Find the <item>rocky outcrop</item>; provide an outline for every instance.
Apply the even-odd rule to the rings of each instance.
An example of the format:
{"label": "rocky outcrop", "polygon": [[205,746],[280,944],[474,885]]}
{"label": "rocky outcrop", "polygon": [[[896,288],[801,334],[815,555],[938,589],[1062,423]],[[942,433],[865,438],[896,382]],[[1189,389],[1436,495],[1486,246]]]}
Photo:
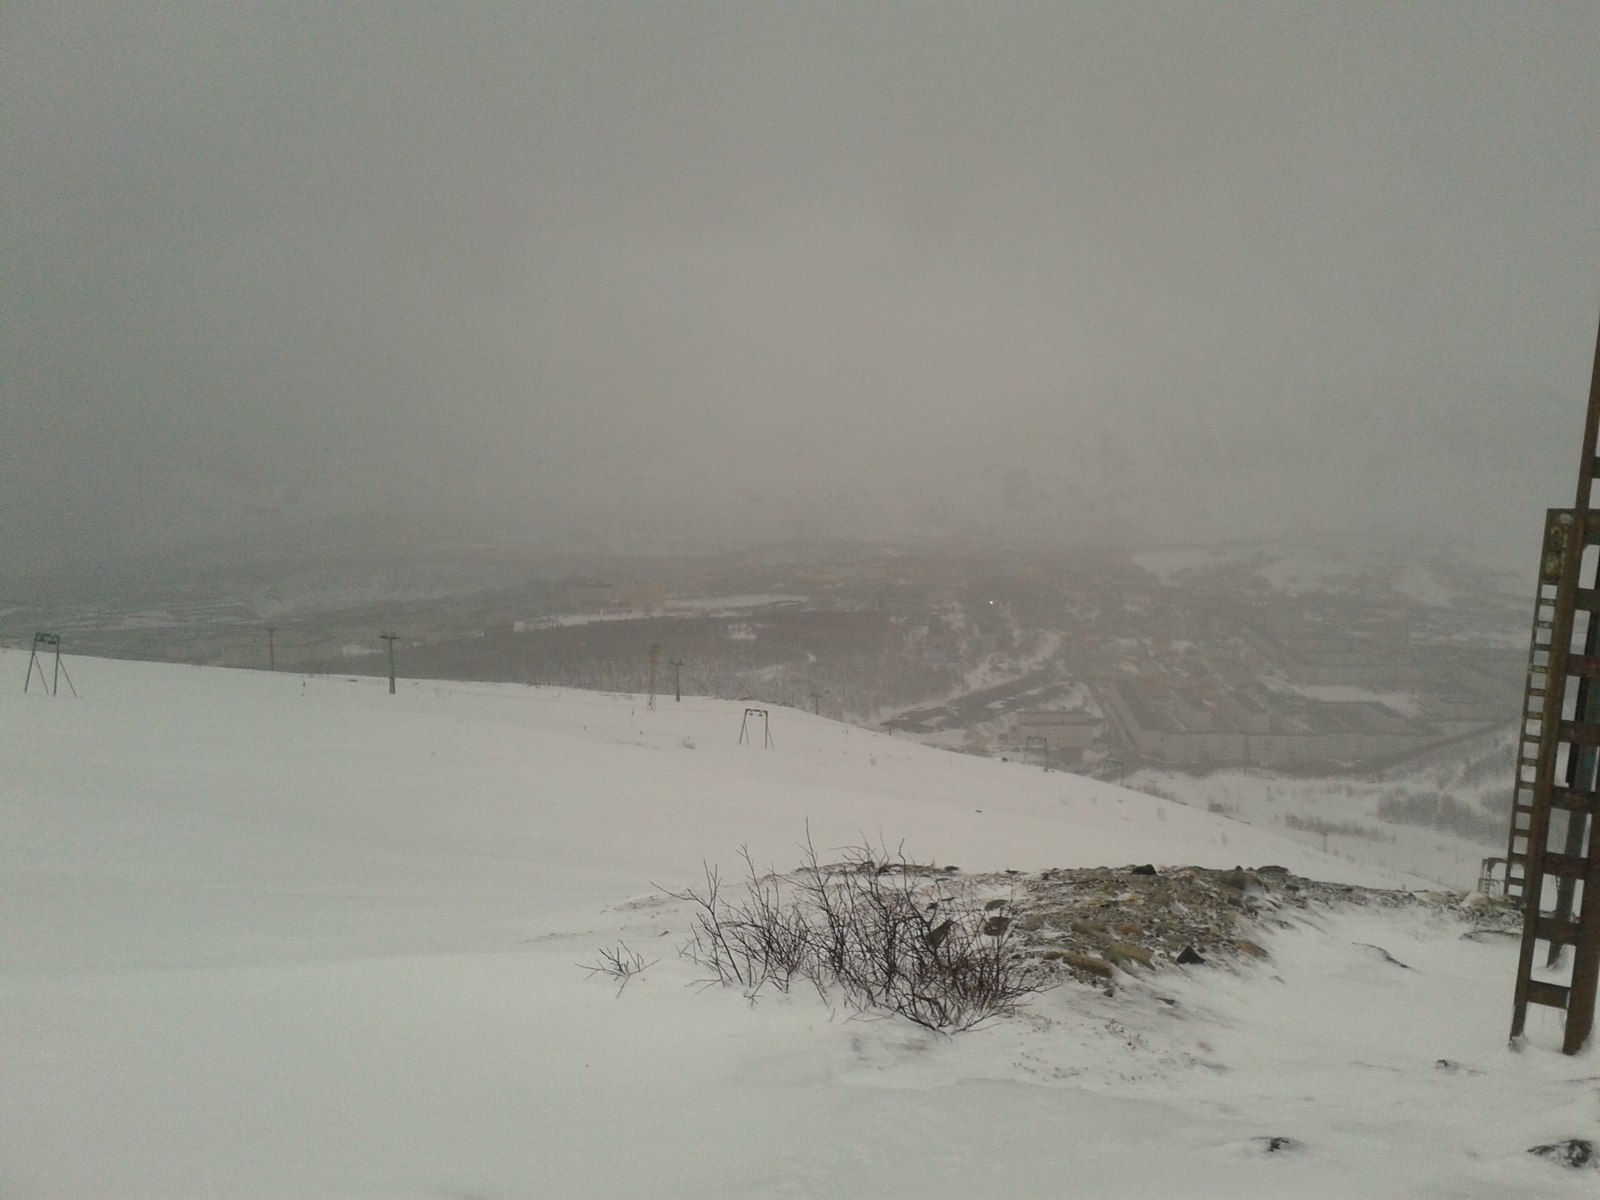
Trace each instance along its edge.
{"label": "rocky outcrop", "polygon": [[[1103,987],[1120,972],[1136,974],[1171,967],[1198,968],[1250,959],[1269,959],[1270,930],[1293,910],[1345,904],[1396,906],[1427,905],[1452,908],[1476,930],[1511,929],[1520,917],[1507,907],[1475,897],[1363,888],[1304,879],[1277,865],[1223,870],[1143,864],[1117,868],[1050,869],[1036,874],[987,877],[986,881],[1011,888],[1005,910],[1010,916],[1013,945],[1043,972],[1070,975]],[[1405,966],[1376,947],[1372,948],[1399,967]]]}
{"label": "rocky outcrop", "polygon": [[1572,1169],[1600,1169],[1600,1158],[1597,1154],[1595,1144],[1587,1139],[1573,1138],[1559,1142],[1531,1147],[1528,1152],[1533,1155]]}

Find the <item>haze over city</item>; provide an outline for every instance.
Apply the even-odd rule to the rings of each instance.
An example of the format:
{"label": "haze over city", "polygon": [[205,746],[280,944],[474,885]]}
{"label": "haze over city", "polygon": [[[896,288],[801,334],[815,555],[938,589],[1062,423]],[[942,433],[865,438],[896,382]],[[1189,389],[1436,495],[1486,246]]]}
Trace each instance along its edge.
{"label": "haze over city", "polygon": [[1600,295],[1600,171],[1594,145],[1600,12],[1593,4],[952,4],[364,6],[11,4],[0,10],[0,505],[0,553],[16,575],[82,576],[151,550],[271,537],[507,538],[531,545],[628,549],[721,547],[794,536],[1169,541],[1312,529],[1423,531],[1531,570],[1543,508],[1570,502]]}
{"label": "haze over city", "polygon": [[85,1197],[1153,1197],[1536,1200],[1576,1191],[1597,1164],[1593,1011],[1600,978],[1596,521],[1592,489],[1600,296],[1600,5],[1591,0],[1038,0],[519,0],[513,3],[0,0],[0,996],[0,1192],[9,1200]]}

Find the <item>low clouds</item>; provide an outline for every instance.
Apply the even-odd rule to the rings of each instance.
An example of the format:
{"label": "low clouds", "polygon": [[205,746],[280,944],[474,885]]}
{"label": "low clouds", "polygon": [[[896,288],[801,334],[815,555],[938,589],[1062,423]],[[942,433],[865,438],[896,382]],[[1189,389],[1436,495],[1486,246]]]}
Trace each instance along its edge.
{"label": "low clouds", "polygon": [[48,565],[68,546],[82,568],[144,546],[319,513],[431,513],[536,539],[643,544],[785,536],[1005,531],[1020,536],[1225,536],[1240,528],[1418,525],[1514,547],[1536,537],[1543,506],[1570,502],[1600,291],[1600,171],[1592,144],[1600,15],[1592,6],[927,5],[99,6],[12,4],[0,12],[1,415],[6,556]]}

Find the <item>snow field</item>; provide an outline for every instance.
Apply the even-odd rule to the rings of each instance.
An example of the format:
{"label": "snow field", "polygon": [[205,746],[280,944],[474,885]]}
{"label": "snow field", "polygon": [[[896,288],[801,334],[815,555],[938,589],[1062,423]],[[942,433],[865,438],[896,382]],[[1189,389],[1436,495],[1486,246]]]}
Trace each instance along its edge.
{"label": "snow field", "polygon": [[[706,858],[734,877],[742,843],[761,864],[792,867],[807,826],[820,851],[881,837],[918,859],[975,871],[1111,864],[1283,865],[1302,875],[1400,887],[1407,879],[1196,810],[1073,777],[951,754],[775,708],[772,750],[735,744],[743,705],[695,699],[649,711],[641,698],[482,685],[344,680],[74,659],[81,700],[14,694],[0,702],[0,903],[0,1194],[8,1197],[989,1196],[1552,1196],[1591,1191],[1592,1180],[1529,1158],[1529,1144],[1592,1133],[1598,1105],[1592,1057],[1562,1059],[1542,1024],[1519,1055],[1504,1049],[1515,943],[1463,939],[1461,926],[1420,908],[1305,913],[1263,936],[1271,961],[1121,976],[1115,997],[1072,984],[1037,997],[1021,1018],[948,1040],[893,1020],[853,1019],[807,992],[748,1001],[733,991],[693,987],[700,971],[677,954],[688,913],[654,889],[697,884]],[[579,969],[621,939],[655,963],[624,988]],[[1304,1149],[1268,1154],[1252,1138],[1292,1135]],[[0,652],[0,678],[21,677],[26,655]]]}

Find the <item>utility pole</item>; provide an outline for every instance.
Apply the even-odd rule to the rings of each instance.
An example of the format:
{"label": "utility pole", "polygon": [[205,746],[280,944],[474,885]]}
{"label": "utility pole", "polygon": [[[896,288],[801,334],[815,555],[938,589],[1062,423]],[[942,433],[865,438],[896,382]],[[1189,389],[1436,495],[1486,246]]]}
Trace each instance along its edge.
{"label": "utility pole", "polygon": [[674,680],[675,702],[681,702],[680,668],[685,664],[681,659],[675,658],[669,661],[669,665],[674,669]]}
{"label": "utility pole", "polygon": [[820,715],[820,700],[823,694],[821,691],[812,691],[809,696],[813,701],[813,709],[814,715]]}
{"label": "utility pole", "polygon": [[398,637],[396,633],[386,631],[380,634],[380,639],[387,643],[389,676],[389,694],[396,694],[395,654],[394,644]]}
{"label": "utility pole", "polygon": [[649,650],[649,687],[648,708],[652,710],[656,709],[656,686],[657,668],[662,649],[659,643],[652,643]]}
{"label": "utility pole", "polygon": [[266,629],[268,642],[269,658],[269,671],[275,670],[275,646],[274,642],[275,628],[268,625]]}

